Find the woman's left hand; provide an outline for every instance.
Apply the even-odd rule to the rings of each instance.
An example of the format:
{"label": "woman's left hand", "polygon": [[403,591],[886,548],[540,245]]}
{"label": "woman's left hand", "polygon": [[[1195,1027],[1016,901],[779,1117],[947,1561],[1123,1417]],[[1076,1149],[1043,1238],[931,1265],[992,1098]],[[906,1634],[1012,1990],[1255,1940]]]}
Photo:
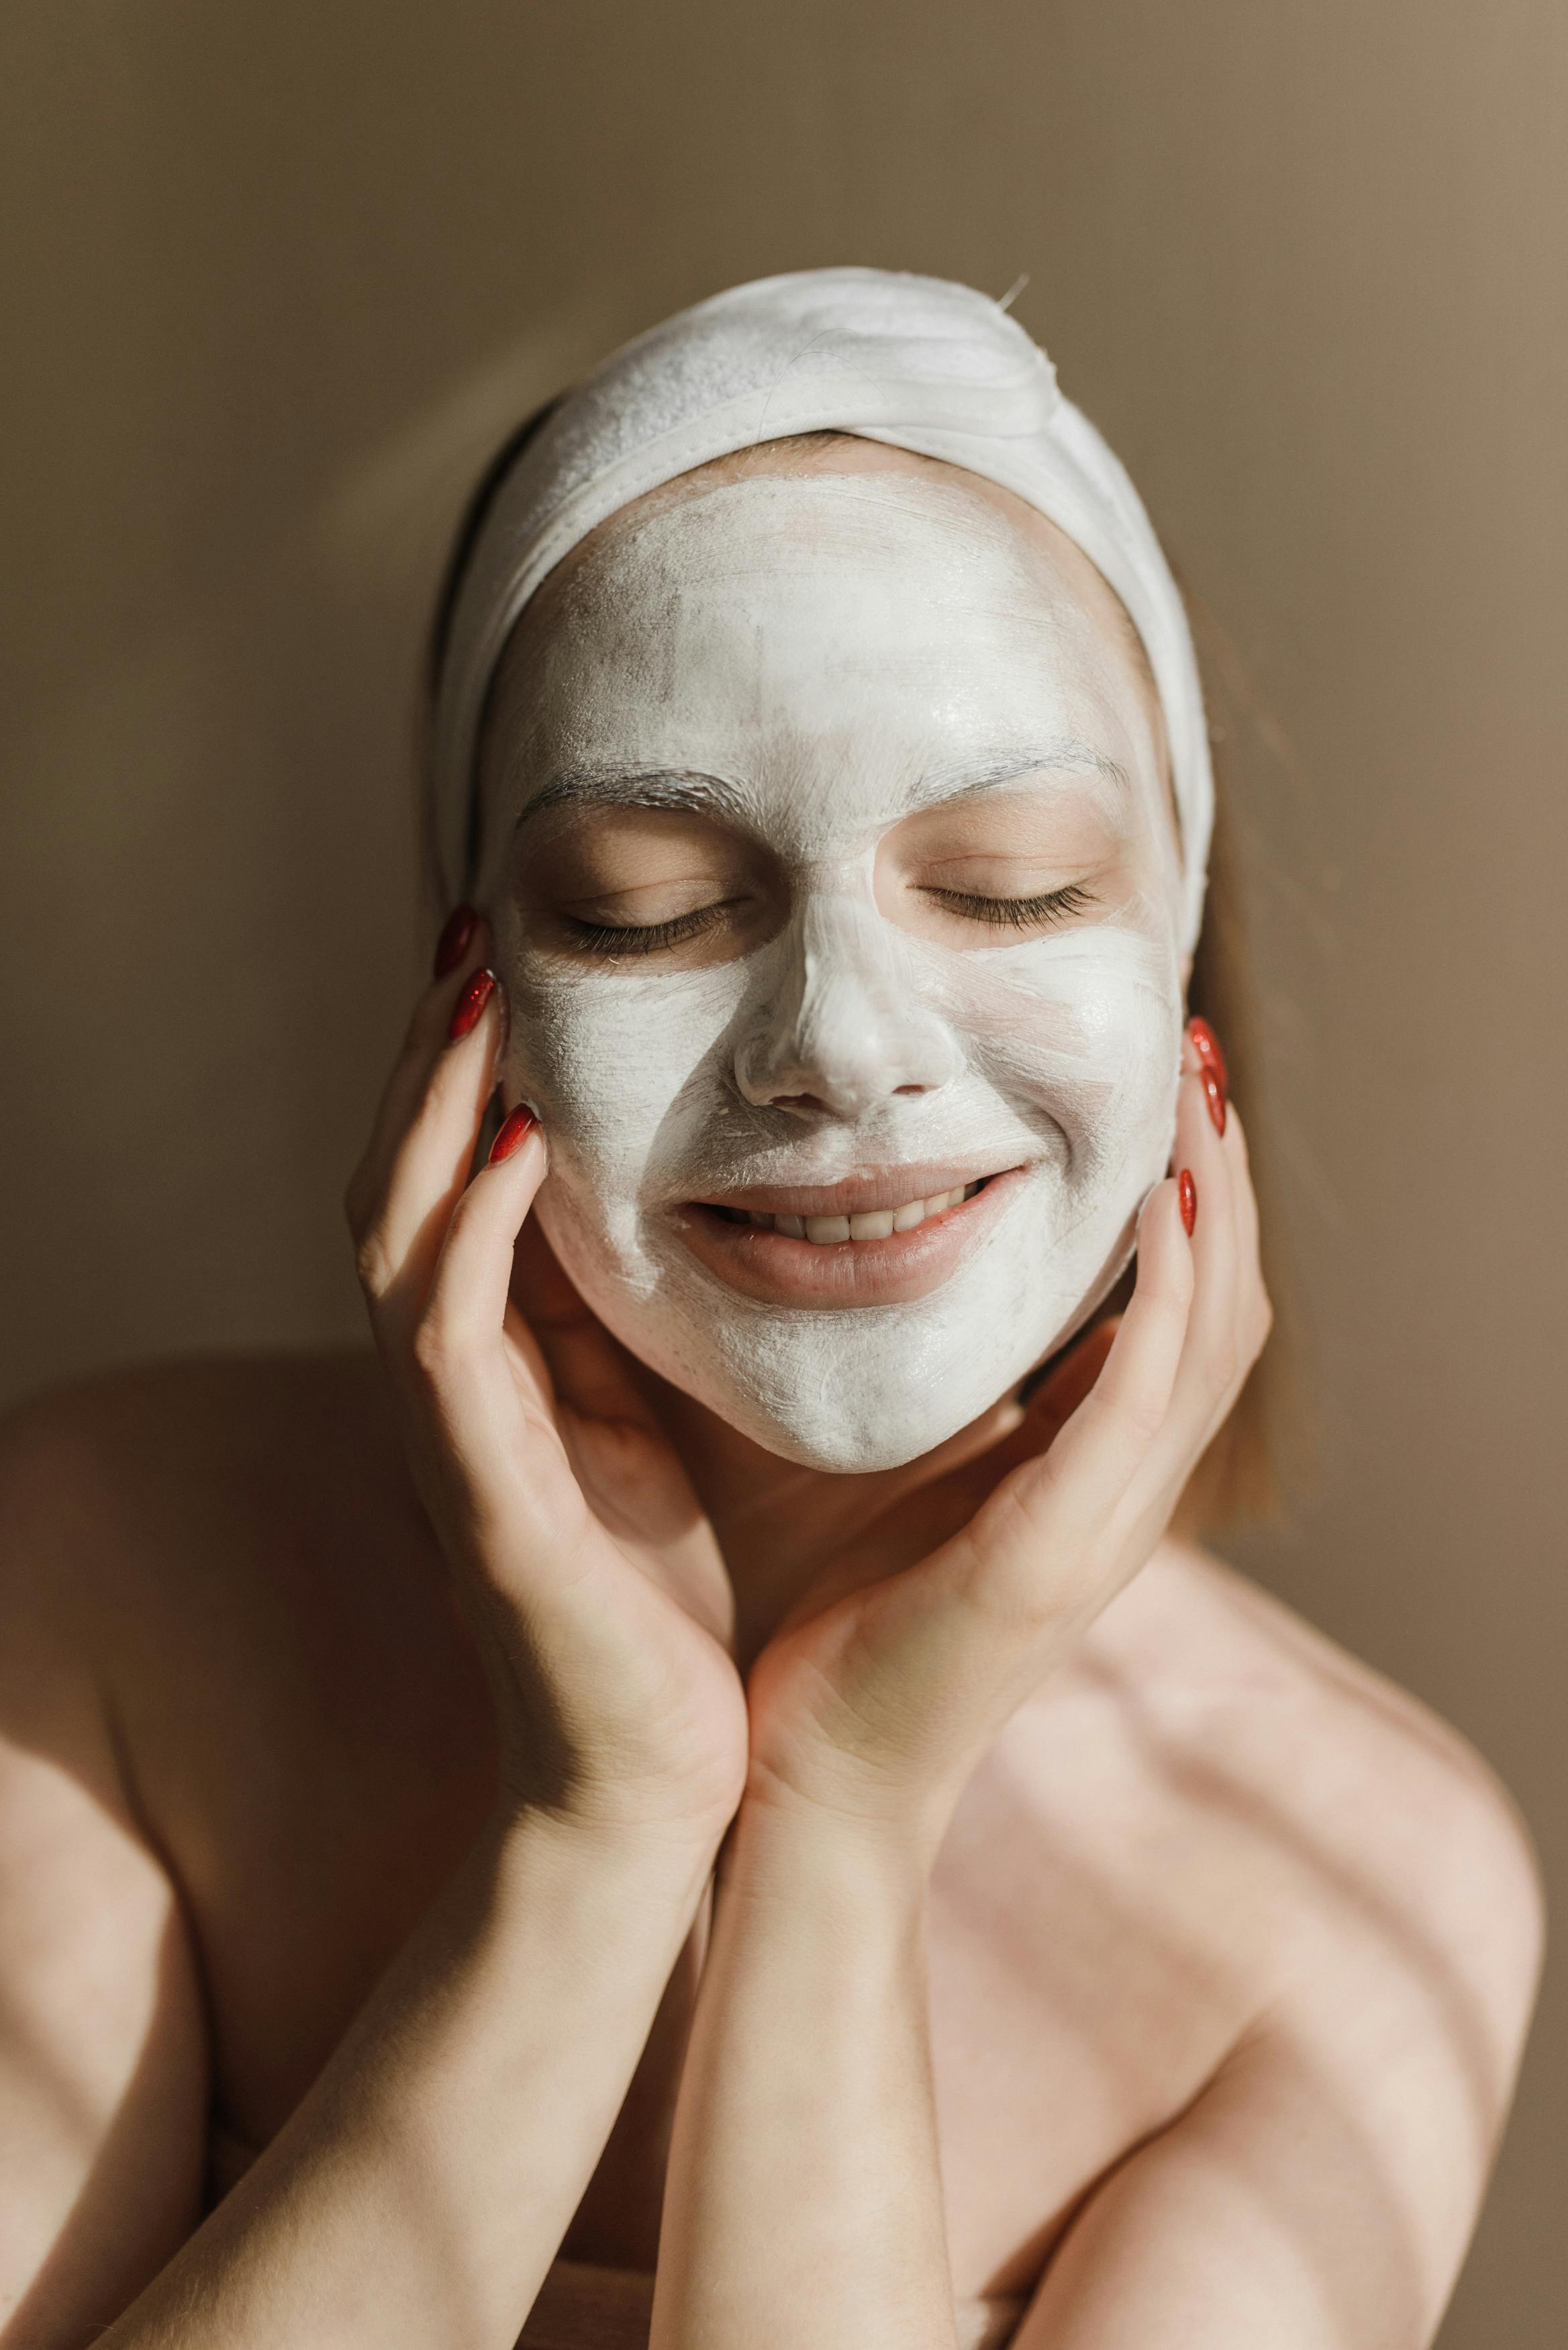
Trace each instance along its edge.
{"label": "woman's left hand", "polygon": [[1186,1040],[1173,1166],[1189,1173],[1198,1210],[1189,1236],[1179,1174],[1154,1190],[1140,1216],[1136,1290],[1088,1392],[1070,1409],[1063,1395],[1084,1363],[1071,1355],[1003,1447],[911,1493],[891,1514],[926,1534],[913,1564],[888,1574],[889,1521],[825,1569],[757,1659],[749,1679],[752,1800],[809,1806],[938,1836],[973,1767],[1023,1700],[1073,1650],[1095,1618],[1149,1559],[1195,1467],[1231,1409],[1272,1325],[1259,1263],[1257,1214],[1241,1128],[1213,1070]]}

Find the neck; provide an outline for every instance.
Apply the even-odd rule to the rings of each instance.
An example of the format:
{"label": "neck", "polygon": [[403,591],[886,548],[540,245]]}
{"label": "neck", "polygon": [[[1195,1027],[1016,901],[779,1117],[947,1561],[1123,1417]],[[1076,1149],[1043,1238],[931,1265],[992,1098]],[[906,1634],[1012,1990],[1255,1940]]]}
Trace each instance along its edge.
{"label": "neck", "polygon": [[793,1462],[765,1450],[700,1402],[659,1381],[654,1406],[688,1472],[718,1540],[736,1596],[736,1659],[745,1670],[770,1637],[847,1555],[857,1561],[851,1581],[864,1581],[882,1553],[881,1573],[909,1563],[908,1544],[888,1528],[886,1544],[877,1542],[879,1522],[892,1517],[897,1503],[995,1444],[1020,1424],[1022,1411],[1011,1394],[932,1451],[898,1468],[860,1474],[827,1472]]}

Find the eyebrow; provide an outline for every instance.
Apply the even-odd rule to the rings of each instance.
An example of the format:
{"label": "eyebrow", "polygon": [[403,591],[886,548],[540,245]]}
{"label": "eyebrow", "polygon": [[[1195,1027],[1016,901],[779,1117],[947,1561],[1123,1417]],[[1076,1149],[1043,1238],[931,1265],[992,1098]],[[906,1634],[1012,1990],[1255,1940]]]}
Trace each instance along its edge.
{"label": "eyebrow", "polygon": [[516,819],[515,829],[554,806],[579,804],[678,809],[737,817],[748,813],[752,796],[723,779],[696,771],[660,770],[594,764],[571,767],[555,775],[526,801]]}
{"label": "eyebrow", "polygon": [[1131,787],[1129,776],[1122,765],[1082,739],[1064,738],[1000,754],[990,761],[958,760],[927,773],[919,780],[910,808],[971,796],[1045,770],[1075,774],[1098,774],[1123,789]]}
{"label": "eyebrow", "polygon": [[[550,808],[569,805],[617,806],[687,811],[756,822],[755,795],[731,781],[699,771],[654,769],[611,764],[576,764],[554,775],[528,798],[514,822],[516,830]],[[1044,770],[1101,775],[1124,790],[1130,785],[1127,769],[1087,743],[1075,738],[1020,747],[985,760],[956,759],[924,773],[909,795],[907,813],[985,793]]]}

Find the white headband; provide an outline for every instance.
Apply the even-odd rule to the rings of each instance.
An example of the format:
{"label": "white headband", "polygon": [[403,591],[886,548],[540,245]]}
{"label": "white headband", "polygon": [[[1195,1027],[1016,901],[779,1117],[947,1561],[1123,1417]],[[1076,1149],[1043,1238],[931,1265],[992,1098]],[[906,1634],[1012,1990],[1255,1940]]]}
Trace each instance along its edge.
{"label": "white headband", "polygon": [[1092,560],[1125,606],[1145,646],[1167,721],[1184,864],[1183,944],[1190,950],[1200,925],[1213,807],[1213,780],[1196,660],[1181,599],[1147,515],[1125,470],[1084,415],[1060,394],[1050,359],[994,301],[961,284],[876,269],[837,268],[784,275],[738,286],[679,314],[617,350],[551,411],[503,481],[483,522],[457,594],[440,679],[434,729],[433,804],[442,879],[452,902],[468,887],[477,742],[495,665],[524,606],[552,568],[599,523],[640,494],[731,452],[795,433],[835,429],[954,463],[1010,489],[1057,524]]}

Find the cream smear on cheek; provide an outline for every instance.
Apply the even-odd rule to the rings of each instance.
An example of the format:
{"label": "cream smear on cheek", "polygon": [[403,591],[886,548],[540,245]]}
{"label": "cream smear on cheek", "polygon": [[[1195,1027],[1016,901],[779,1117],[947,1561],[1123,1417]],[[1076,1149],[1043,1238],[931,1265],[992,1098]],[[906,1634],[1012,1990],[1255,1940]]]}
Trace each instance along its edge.
{"label": "cream smear on cheek", "polygon": [[[1179,1052],[1179,874],[1150,734],[1125,657],[992,504],[937,479],[814,476],[731,481],[622,524],[579,567],[499,700],[486,779],[484,885],[513,1011],[503,1087],[542,1110],[551,1162],[537,1210],[555,1251],[593,1310],[639,1357],[777,1454],[827,1470],[871,1471],[916,1458],[980,1415],[1090,1314],[1127,1261],[1138,1206],[1168,1159]],[[717,779],[727,818],[762,841],[787,879],[788,918],[762,946],[700,969],[547,952],[531,937],[512,881],[516,810],[564,770],[577,776],[655,772]],[[1088,742],[1124,769],[1147,882],[1085,921],[990,946],[915,937],[877,903],[877,844],[944,777],[984,770],[1000,743]],[[816,1185],[874,1170],[949,1161],[1025,1172],[945,1283],[910,1303],[817,1309],[749,1299],[696,1260],[681,1236],[681,1205],[746,1186]],[[774,1096],[805,1093],[820,1111],[779,1107]],[[1085,775],[1062,789],[1107,789]]]}

